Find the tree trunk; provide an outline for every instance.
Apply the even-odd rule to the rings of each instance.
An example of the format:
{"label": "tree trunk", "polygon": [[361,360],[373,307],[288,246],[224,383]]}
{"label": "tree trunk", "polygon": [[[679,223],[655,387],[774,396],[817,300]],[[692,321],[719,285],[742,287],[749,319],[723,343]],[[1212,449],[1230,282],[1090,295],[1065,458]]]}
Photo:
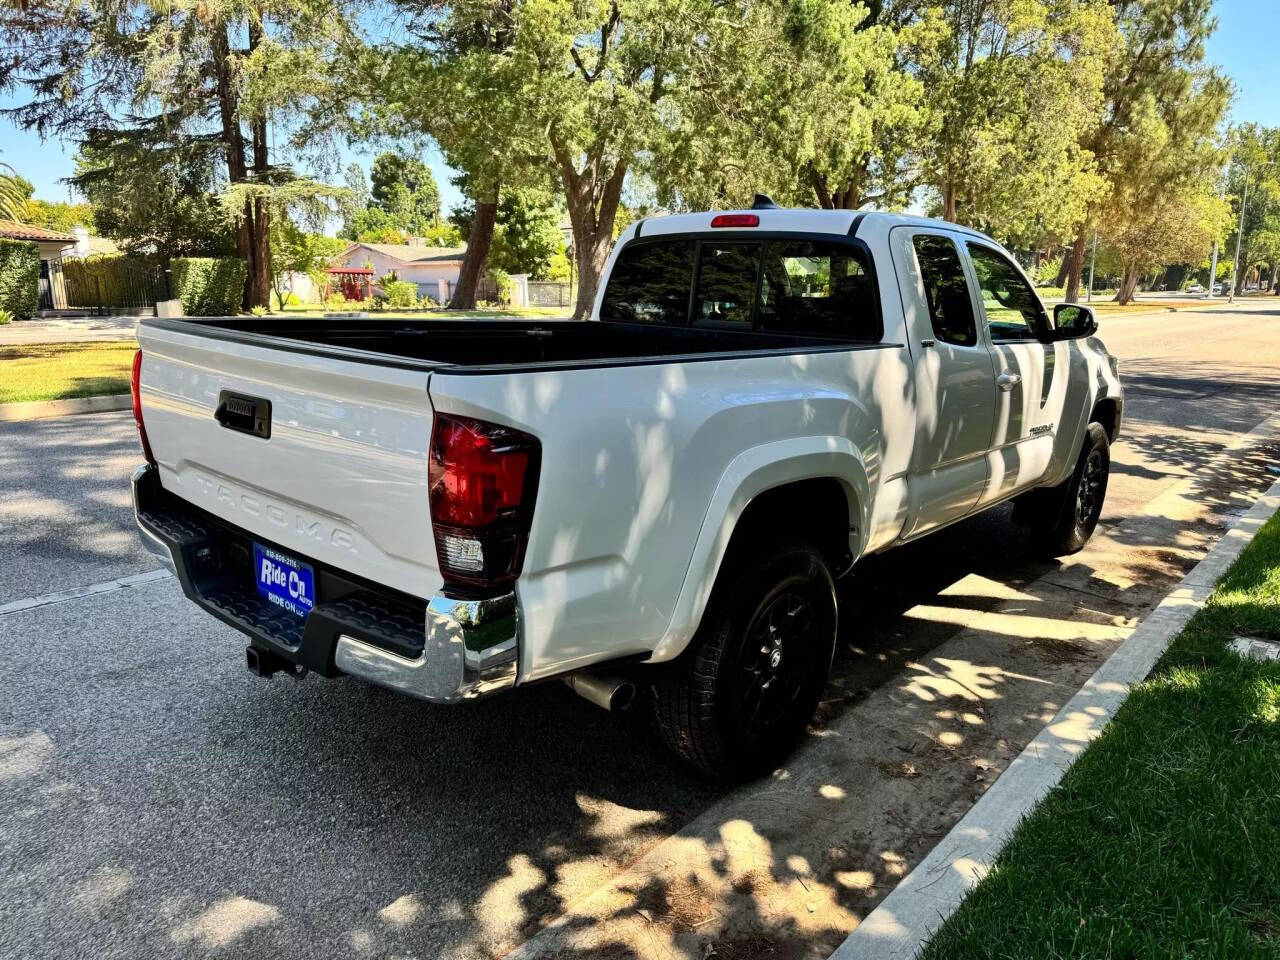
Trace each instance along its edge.
{"label": "tree trunk", "polygon": [[[226,23],[217,23],[211,32],[211,46],[221,126],[221,137],[225,153],[229,182],[233,184],[245,182],[247,178],[247,167],[244,140],[237,115],[237,99],[231,76],[230,49]],[[246,201],[245,208],[235,227],[237,252],[247,265],[251,264],[253,256],[252,219],[251,205]],[[252,276],[247,274],[241,307],[248,309],[252,304]]]}
{"label": "tree trunk", "polygon": [[1079,302],[1079,296],[1086,243],[1086,223],[1081,223],[1077,230],[1077,234],[1067,254],[1064,258],[1064,264],[1067,274],[1067,282],[1064,297],[1065,302],[1074,303]]}
{"label": "tree trunk", "polygon": [[495,183],[487,194],[477,197],[474,217],[456,287],[450,305],[453,309],[470,310],[475,308],[477,284],[487,258],[493,237],[498,202],[499,188]]}
{"label": "tree trunk", "polygon": [[[258,198],[252,202],[252,217],[249,224],[251,254],[248,265],[247,292],[248,307],[270,307],[271,275],[271,255],[269,237],[271,212],[266,198]],[[264,114],[253,117],[250,124],[253,150],[253,171],[255,179],[264,183],[270,167],[267,139],[267,122]],[[259,8],[259,18],[249,17],[248,46],[251,55],[262,41],[261,10]]]}
{"label": "tree trunk", "polygon": [[566,152],[558,151],[568,210],[573,229],[575,262],[578,268],[578,287],[573,319],[584,320],[590,316],[605,264],[613,243],[613,230],[626,171],[626,163],[619,161],[607,179],[602,181],[588,172],[579,172],[569,159]]}
{"label": "tree trunk", "polygon": [[950,182],[944,185],[942,193],[943,199],[943,203],[942,218],[949,222],[957,222],[957,190],[955,184]]}
{"label": "tree trunk", "polygon": [[1119,289],[1115,298],[1115,302],[1121,305],[1128,304],[1133,298],[1140,275],[1137,266],[1127,266],[1124,271]]}
{"label": "tree trunk", "polygon": [[1059,288],[1065,288],[1070,271],[1072,246],[1063,249],[1063,258],[1053,286]]}

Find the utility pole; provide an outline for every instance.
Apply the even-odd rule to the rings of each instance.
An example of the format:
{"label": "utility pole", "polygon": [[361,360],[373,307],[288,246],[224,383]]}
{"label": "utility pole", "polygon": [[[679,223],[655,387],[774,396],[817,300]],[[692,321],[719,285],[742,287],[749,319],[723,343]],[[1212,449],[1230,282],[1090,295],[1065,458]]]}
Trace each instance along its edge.
{"label": "utility pole", "polygon": [[1234,303],[1234,292],[1236,287],[1242,236],[1244,226],[1245,210],[1247,201],[1248,181],[1247,170],[1246,172],[1242,193],[1240,217],[1237,235],[1237,242],[1233,262],[1231,282],[1228,292],[1228,303]]}
{"label": "utility pole", "polygon": [[1094,271],[1098,240],[1098,232],[1095,230],[1093,237],[1090,259],[1087,298],[1086,302],[1091,304],[1092,296],[1092,291],[1094,283]]}

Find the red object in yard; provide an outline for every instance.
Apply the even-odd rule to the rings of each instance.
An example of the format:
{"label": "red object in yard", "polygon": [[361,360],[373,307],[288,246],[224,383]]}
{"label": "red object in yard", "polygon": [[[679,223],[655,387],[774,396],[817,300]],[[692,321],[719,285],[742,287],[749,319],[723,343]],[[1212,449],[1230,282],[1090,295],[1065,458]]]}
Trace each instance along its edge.
{"label": "red object in yard", "polygon": [[332,278],[331,282],[343,296],[347,300],[358,301],[372,298],[372,282],[375,270],[368,268],[342,267],[332,267],[325,271]]}

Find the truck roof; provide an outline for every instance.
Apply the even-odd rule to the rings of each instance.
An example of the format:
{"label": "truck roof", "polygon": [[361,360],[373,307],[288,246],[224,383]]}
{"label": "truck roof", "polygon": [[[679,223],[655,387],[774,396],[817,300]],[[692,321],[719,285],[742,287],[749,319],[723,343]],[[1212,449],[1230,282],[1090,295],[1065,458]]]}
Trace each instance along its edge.
{"label": "truck roof", "polygon": [[714,217],[753,215],[758,217],[758,230],[855,235],[873,227],[885,232],[893,226],[918,225],[941,228],[990,240],[985,234],[966,226],[937,219],[888,212],[814,209],[808,208],[759,208],[753,209],[710,211],[652,217],[633,223],[619,236],[621,241],[659,235],[710,231]]}

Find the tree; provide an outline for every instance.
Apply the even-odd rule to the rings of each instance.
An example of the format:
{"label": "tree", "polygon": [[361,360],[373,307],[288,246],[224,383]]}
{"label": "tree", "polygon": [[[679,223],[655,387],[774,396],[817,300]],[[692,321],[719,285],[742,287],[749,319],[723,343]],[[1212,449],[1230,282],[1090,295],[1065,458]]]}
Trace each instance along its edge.
{"label": "tree", "polygon": [[[549,190],[530,188],[503,190],[498,204],[492,243],[487,260],[488,268],[501,270],[509,274],[529,274],[535,279],[548,279],[557,255],[563,258],[565,246],[559,229],[560,212]],[[469,236],[475,216],[475,203],[468,198],[451,212],[451,219],[465,237]]]}
{"label": "tree", "polygon": [[430,168],[417,157],[385,150],[376,156],[371,167],[370,176],[372,184],[371,201],[400,221],[410,233],[419,234],[438,223],[440,216],[440,199],[438,186]]}
{"label": "tree", "polygon": [[293,295],[293,281],[296,274],[307,274],[317,288],[324,283],[324,272],[330,261],[347,246],[342,240],[320,234],[303,232],[288,216],[276,218],[272,226],[271,244],[272,252],[273,288],[279,309],[283,310],[289,297]]}
{"label": "tree", "polygon": [[131,254],[156,254],[163,262],[175,257],[223,256],[236,252],[235,234],[223,214],[216,192],[222,187],[217,174],[217,147],[204,139],[177,146],[166,142],[148,143],[135,136],[118,137],[113,132],[102,130],[89,135],[77,155],[71,184],[93,208],[95,229]]}
{"label": "tree", "polygon": [[1240,238],[1240,257],[1236,275],[1232,278],[1237,294],[1241,292],[1246,278],[1254,267],[1262,263],[1272,265],[1277,255],[1276,238],[1280,231],[1280,128],[1268,128],[1246,123],[1233,132],[1231,158],[1227,186],[1234,208],[1231,234],[1225,246],[1230,255],[1234,253],[1240,218],[1240,205],[1244,203],[1244,228]]}
{"label": "tree", "polygon": [[1122,216],[1114,222],[1102,221],[1101,233],[1118,256],[1122,267],[1121,281],[1115,300],[1123,305],[1131,300],[1141,276],[1171,263],[1198,263],[1216,235],[1220,233],[1230,215],[1226,203],[1204,183],[1189,183],[1181,192],[1161,191],[1153,201],[1133,210],[1125,209]]}
{"label": "tree", "polygon": [[112,4],[11,4],[0,8],[0,30],[6,37],[6,58],[0,68],[0,89],[28,93],[27,101],[3,111],[21,127],[74,140],[98,130],[116,146],[122,161],[158,148],[181,150],[198,139],[216,147],[225,166],[227,182],[246,205],[235,216],[236,248],[248,263],[244,306],[267,305],[270,288],[270,214],[282,205],[269,195],[293,177],[291,170],[273,162],[268,140],[269,125],[286,134],[286,148],[304,146],[315,134],[298,120],[345,109],[345,100],[327,68],[337,49],[354,39],[350,0],[288,0],[269,6],[260,0],[215,0],[211,3],[154,5],[143,0],[122,0]]}
{"label": "tree", "polygon": [[0,218],[21,222],[26,211],[27,198],[31,195],[24,189],[25,182],[11,165],[0,161]]}
{"label": "tree", "polygon": [[[1079,140],[1100,111],[1104,70],[1114,35],[1109,4],[1100,0],[1044,0],[1032,4],[1015,0],[951,0],[940,9],[945,33],[939,42],[921,47],[914,68],[938,117],[937,133],[926,144],[922,166],[942,218],[982,226],[1014,245],[1039,247],[1054,236],[1068,236],[1102,186],[1090,153]],[[911,15],[925,24],[934,14],[928,7]]]}
{"label": "tree", "polygon": [[[1212,0],[1113,0],[1118,40],[1108,60],[1103,87],[1104,108],[1082,139],[1082,146],[1094,156],[1105,187],[1100,195],[1077,222],[1067,266],[1067,300],[1077,300],[1091,224],[1106,220],[1112,232],[1123,232],[1127,221],[1141,234],[1149,207],[1176,207],[1187,181],[1212,177],[1212,140],[1230,97],[1228,82],[1204,63],[1204,43],[1217,24],[1211,16]],[[1168,143],[1178,147],[1176,157],[1160,156]]]}

